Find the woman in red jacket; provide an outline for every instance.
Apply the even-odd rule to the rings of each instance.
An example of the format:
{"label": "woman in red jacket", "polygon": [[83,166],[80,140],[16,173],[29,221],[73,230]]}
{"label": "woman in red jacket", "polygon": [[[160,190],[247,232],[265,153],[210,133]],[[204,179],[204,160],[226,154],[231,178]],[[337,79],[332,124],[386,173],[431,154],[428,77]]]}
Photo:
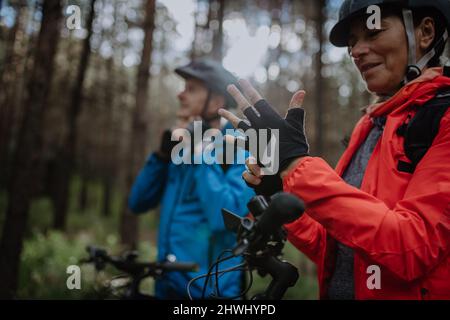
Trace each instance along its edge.
{"label": "woman in red jacket", "polygon": [[[270,195],[282,189],[303,199],[307,207],[306,214],[287,227],[289,240],[317,264],[321,299],[450,299],[450,113],[449,107],[450,83],[448,68],[439,68],[439,62],[450,28],[450,0],[413,0],[407,1],[345,0],[341,8],[339,20],[331,31],[330,41],[337,46],[346,46],[369,91],[380,96],[379,102],[367,108],[366,113],[355,127],[348,147],[334,171],[323,159],[310,156],[303,125],[304,113],[300,107],[305,93],[301,91],[294,95],[287,115],[283,120],[247,81],[240,81],[245,97],[234,85],[229,89],[249,121],[243,121],[225,110],[219,112],[242,130],[269,128],[279,130],[280,171],[274,176],[263,176],[259,166],[248,161],[243,177],[258,193]],[[414,148],[419,147],[414,138],[404,134],[421,110],[430,110],[437,105],[442,111],[429,144],[420,150],[405,150],[407,139]],[[382,17],[380,29],[370,30],[367,25],[367,8],[371,5],[380,5]],[[423,137],[431,130],[424,126]],[[419,153],[420,157],[411,162],[411,157]]]}

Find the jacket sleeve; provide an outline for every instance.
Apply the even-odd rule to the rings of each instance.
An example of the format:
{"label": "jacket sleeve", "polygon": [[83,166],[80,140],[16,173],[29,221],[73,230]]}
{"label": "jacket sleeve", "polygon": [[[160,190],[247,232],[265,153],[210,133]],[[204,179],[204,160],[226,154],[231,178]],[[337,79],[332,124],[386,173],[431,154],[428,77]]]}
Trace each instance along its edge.
{"label": "jacket sleeve", "polygon": [[197,183],[197,191],[203,211],[206,213],[209,224],[214,233],[225,230],[221,209],[225,208],[230,211],[241,216],[247,215],[248,211],[246,204],[254,194],[253,190],[247,186],[242,178],[242,172],[246,170],[244,165],[230,165],[226,172],[217,164],[212,165],[203,165],[199,166],[195,174],[195,178]]}
{"label": "jacket sleeve", "polygon": [[133,183],[128,199],[128,208],[134,213],[142,213],[157,206],[161,198],[167,178],[169,164],[161,160],[153,153],[148,159]]}
{"label": "jacket sleeve", "polygon": [[300,218],[293,222],[284,226],[288,232],[288,239],[295,247],[306,255],[312,261],[318,265],[323,259],[324,248],[326,244],[326,230],[322,225],[310,217],[308,214],[304,213]]}
{"label": "jacket sleeve", "polygon": [[305,201],[308,215],[319,223],[337,240],[359,251],[386,268],[403,280],[411,281],[426,274],[449,255],[450,243],[450,121],[448,114],[442,120],[440,130],[429,150],[417,167],[410,181],[404,196],[391,209],[382,201],[373,196],[345,183],[325,161],[319,158],[305,157],[284,179],[285,190],[296,195]]}
{"label": "jacket sleeve", "polygon": [[[288,240],[298,249],[302,252],[315,263],[319,264],[323,261],[325,252],[327,235],[326,229],[322,225],[305,213],[301,218],[290,224],[285,225],[285,227],[288,232]],[[368,116],[361,118],[355,126],[350,143],[357,140],[357,137],[365,133],[361,131],[361,124],[364,122],[371,122]],[[285,180],[283,188],[286,192],[289,187],[286,182],[291,180]],[[368,126],[364,126],[367,130],[371,128]],[[345,154],[341,158],[341,162],[344,158]]]}

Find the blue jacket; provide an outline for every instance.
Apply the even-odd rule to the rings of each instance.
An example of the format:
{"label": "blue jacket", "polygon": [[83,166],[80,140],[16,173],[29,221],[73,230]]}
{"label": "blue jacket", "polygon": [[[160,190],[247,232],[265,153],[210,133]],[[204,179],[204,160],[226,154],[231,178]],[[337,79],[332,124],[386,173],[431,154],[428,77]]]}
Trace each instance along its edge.
{"label": "blue jacket", "polygon": [[[128,203],[130,210],[136,213],[142,213],[161,204],[158,240],[158,261],[164,261],[169,254],[174,255],[179,262],[196,262],[200,267],[199,271],[186,273],[174,272],[169,272],[156,282],[156,296],[160,298],[180,298],[187,297],[187,286],[190,279],[207,273],[209,267],[224,250],[233,248],[236,243],[236,235],[226,230],[223,222],[221,209],[225,208],[242,216],[248,213],[246,204],[254,194],[241,177],[246,165],[240,164],[229,165],[228,170],[224,171],[219,164],[185,164],[177,165],[160,160],[156,155],[151,154],[135,181],[132,187]],[[242,275],[240,271],[234,271],[219,277],[219,285],[220,295],[226,297],[237,296],[242,289],[241,285]],[[196,281],[190,286],[192,298],[201,298],[205,278]],[[242,258],[233,258],[220,264],[219,271],[235,266],[242,262]],[[207,286],[206,297],[213,292],[215,282],[210,279]],[[245,152],[238,151],[238,157],[245,160]]]}

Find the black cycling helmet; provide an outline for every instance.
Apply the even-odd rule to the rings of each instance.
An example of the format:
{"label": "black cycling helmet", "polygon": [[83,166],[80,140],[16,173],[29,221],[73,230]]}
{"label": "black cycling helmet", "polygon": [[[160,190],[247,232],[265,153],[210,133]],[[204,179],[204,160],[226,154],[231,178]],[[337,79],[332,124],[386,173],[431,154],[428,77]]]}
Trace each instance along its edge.
{"label": "black cycling helmet", "polygon": [[189,64],[175,69],[176,73],[185,79],[194,78],[202,81],[209,90],[224,96],[225,98],[226,108],[236,108],[237,104],[230,94],[227,91],[228,85],[233,84],[237,86],[237,79],[218,62],[208,59],[199,59],[190,62]]}
{"label": "black cycling helmet", "polygon": [[[338,21],[332,29],[330,33],[330,42],[338,47],[344,47],[348,46],[348,39],[350,32],[350,27],[352,20],[356,17],[365,15],[367,8],[372,5],[396,5],[402,8],[403,20],[408,40],[408,61],[409,65],[405,77],[405,82],[411,81],[420,75],[422,68],[426,66],[429,61],[434,57],[436,48],[443,45],[447,39],[450,28],[450,0],[345,0],[340,8]],[[415,53],[416,46],[415,41],[412,9],[425,8],[434,8],[442,14],[445,20],[447,29],[440,37],[433,49],[432,49],[419,60],[421,61],[416,61]]]}

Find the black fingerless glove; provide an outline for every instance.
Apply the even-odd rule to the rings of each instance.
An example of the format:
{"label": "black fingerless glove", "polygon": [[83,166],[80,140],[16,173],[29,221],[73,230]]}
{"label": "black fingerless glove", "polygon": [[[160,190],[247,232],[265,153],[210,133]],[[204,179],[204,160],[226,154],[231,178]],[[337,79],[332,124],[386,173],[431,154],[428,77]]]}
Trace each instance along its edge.
{"label": "black fingerless glove", "polygon": [[[263,176],[261,183],[257,186],[247,184],[254,188],[256,193],[269,197],[277,192],[282,191],[282,182],[279,173],[286,169],[293,160],[299,157],[307,156],[309,152],[309,148],[304,129],[304,121],[305,113],[303,109],[299,108],[293,108],[288,111],[286,118],[283,118],[263,99],[255,103],[254,107],[249,107],[243,111],[249,122],[242,121],[238,124],[238,128],[242,129],[245,133],[250,128],[255,130],[266,129],[270,130],[277,129],[279,133],[278,139],[279,161],[279,168],[275,175],[269,175]],[[259,166],[264,166],[259,158],[259,155],[255,155]]]}
{"label": "black fingerless glove", "polygon": [[283,186],[281,178],[277,175],[268,175],[263,177],[260,184],[258,185],[254,185],[250,183],[246,182],[246,184],[250,187],[254,189],[256,194],[265,196],[268,199],[274,194],[283,190]]}
{"label": "black fingerless glove", "polygon": [[156,153],[158,157],[162,160],[166,162],[169,162],[171,157],[171,153],[173,149],[179,142],[177,141],[172,141],[171,138],[172,134],[171,130],[167,129],[163,132],[161,139],[160,146],[160,147],[158,151]]}
{"label": "black fingerless glove", "polygon": [[[160,147],[156,153],[158,157],[162,160],[166,161],[170,161],[171,155],[173,149],[180,141],[171,141],[172,134],[172,130],[166,129],[163,133],[161,138]],[[185,129],[189,132],[191,139],[191,146],[190,144],[191,151],[194,147],[194,122],[191,122]],[[211,127],[204,121],[202,121],[201,126],[201,137],[203,137],[204,132]]]}

